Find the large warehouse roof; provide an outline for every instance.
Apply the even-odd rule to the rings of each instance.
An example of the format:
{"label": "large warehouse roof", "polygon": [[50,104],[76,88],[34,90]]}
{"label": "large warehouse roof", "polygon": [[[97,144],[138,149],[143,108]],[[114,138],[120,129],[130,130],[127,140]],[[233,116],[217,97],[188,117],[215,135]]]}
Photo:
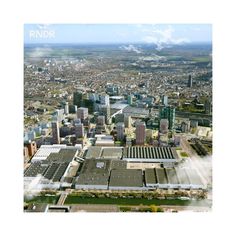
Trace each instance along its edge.
{"label": "large warehouse roof", "polygon": [[139,161],[143,160],[148,161],[166,161],[164,160],[173,161],[177,161],[178,156],[177,155],[176,151],[174,148],[166,147],[147,147],[139,146],[136,146],[132,147],[128,147],[124,148],[123,157],[123,159],[130,161],[135,161],[133,160]]}
{"label": "large warehouse roof", "polygon": [[121,158],[123,153],[123,148],[121,147],[104,147],[90,146],[87,151],[85,155],[86,160],[87,159],[92,158]]}
{"label": "large warehouse roof", "polygon": [[136,169],[117,169],[111,171],[109,186],[112,187],[142,187],[143,185],[143,181],[142,170]]}
{"label": "large warehouse roof", "polygon": [[157,180],[159,184],[168,184],[168,181],[165,170],[164,168],[156,168],[156,172]]}
{"label": "large warehouse roof", "polygon": [[156,184],[157,182],[155,170],[154,168],[149,168],[151,169],[145,169],[145,180],[146,184]]}
{"label": "large warehouse roof", "polygon": [[31,161],[34,162],[46,160],[50,154],[57,153],[59,153],[61,150],[61,155],[65,154],[65,156],[67,152],[70,152],[70,150],[78,150],[82,147],[78,146],[69,146],[61,144],[59,145],[55,145],[56,144],[52,145],[41,145],[41,146],[33,157]]}

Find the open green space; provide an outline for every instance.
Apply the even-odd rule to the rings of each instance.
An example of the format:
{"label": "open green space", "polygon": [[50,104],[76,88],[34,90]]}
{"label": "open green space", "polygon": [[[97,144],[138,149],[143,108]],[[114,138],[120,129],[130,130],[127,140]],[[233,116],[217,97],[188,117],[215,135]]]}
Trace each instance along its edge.
{"label": "open green space", "polygon": [[56,204],[59,198],[59,196],[54,195],[52,196],[36,196],[32,198],[24,198],[24,202],[29,203],[43,203]]}
{"label": "open green space", "polygon": [[[174,205],[179,205],[183,206],[188,205],[199,205],[201,201],[202,200],[190,200],[170,199],[145,199],[125,198],[94,198],[96,197],[86,198],[79,197],[77,196],[69,195],[66,200],[64,204],[106,204],[125,205]],[[208,202],[205,199],[204,202]],[[208,204],[210,205],[210,201]]]}

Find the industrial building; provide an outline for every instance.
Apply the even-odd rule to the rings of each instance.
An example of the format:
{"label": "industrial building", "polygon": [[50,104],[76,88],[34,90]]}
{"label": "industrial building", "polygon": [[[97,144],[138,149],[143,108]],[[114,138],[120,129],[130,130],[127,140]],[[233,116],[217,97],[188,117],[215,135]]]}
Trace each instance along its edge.
{"label": "industrial building", "polygon": [[110,176],[110,171],[113,170],[125,170],[127,166],[127,162],[125,161],[120,160],[102,159],[88,159],[84,161],[83,166],[75,182],[75,188],[78,189],[108,189],[108,187]]}
{"label": "industrial building", "polygon": [[131,162],[159,162],[161,163],[170,162],[174,163],[179,161],[178,156],[176,151],[175,148],[167,147],[150,147],[138,146],[134,146],[132,147],[125,147],[123,153],[123,158],[121,159]]}
{"label": "industrial building", "polygon": [[[38,159],[36,158],[31,164],[24,172],[24,184],[26,190],[32,187],[38,189],[36,188],[47,189],[59,189],[63,183],[64,179],[67,174],[72,162],[78,153],[79,150],[75,147],[71,148],[66,148],[65,149],[63,145],[58,145],[56,150],[52,147],[45,147],[38,149],[38,153],[44,154],[45,156]],[[63,146],[61,149],[58,146]]]}
{"label": "industrial building", "polygon": [[79,175],[76,179],[75,184],[75,188],[78,189],[108,189],[108,182],[110,171],[110,160],[104,160],[90,159],[84,161],[83,166]]}
{"label": "industrial building", "polygon": [[123,148],[121,147],[104,147],[90,146],[85,153],[84,157],[87,159],[93,158],[97,158],[102,159],[102,158],[117,159],[121,159],[123,152]]}
{"label": "industrial building", "polygon": [[154,189],[158,188],[163,189],[205,189],[206,187],[203,183],[200,177],[197,173],[195,169],[175,168],[154,168],[150,169],[146,169],[144,174],[145,178],[145,184],[148,189]]}
{"label": "industrial building", "polygon": [[138,169],[115,169],[111,171],[111,172],[109,184],[109,189],[114,190],[142,190],[143,188],[143,179],[142,170]]}

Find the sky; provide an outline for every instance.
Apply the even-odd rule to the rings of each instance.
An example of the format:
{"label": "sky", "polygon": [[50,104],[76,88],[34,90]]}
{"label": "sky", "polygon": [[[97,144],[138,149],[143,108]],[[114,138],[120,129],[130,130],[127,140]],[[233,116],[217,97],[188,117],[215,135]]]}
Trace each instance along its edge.
{"label": "sky", "polygon": [[91,43],[103,44],[108,43],[153,43],[161,48],[163,44],[178,44],[200,42],[212,42],[212,24],[24,24],[24,44],[39,43]]}

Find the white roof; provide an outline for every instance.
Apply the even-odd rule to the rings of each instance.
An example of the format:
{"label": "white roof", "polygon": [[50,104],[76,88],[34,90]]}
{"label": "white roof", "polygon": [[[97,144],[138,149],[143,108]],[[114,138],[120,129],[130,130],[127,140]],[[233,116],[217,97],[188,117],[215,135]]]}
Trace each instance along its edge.
{"label": "white roof", "polygon": [[46,160],[48,156],[52,153],[57,153],[62,149],[67,149],[74,148],[81,149],[81,146],[68,146],[65,144],[56,144],[52,145],[41,145],[41,146],[33,157],[31,161],[34,162],[39,161]]}

